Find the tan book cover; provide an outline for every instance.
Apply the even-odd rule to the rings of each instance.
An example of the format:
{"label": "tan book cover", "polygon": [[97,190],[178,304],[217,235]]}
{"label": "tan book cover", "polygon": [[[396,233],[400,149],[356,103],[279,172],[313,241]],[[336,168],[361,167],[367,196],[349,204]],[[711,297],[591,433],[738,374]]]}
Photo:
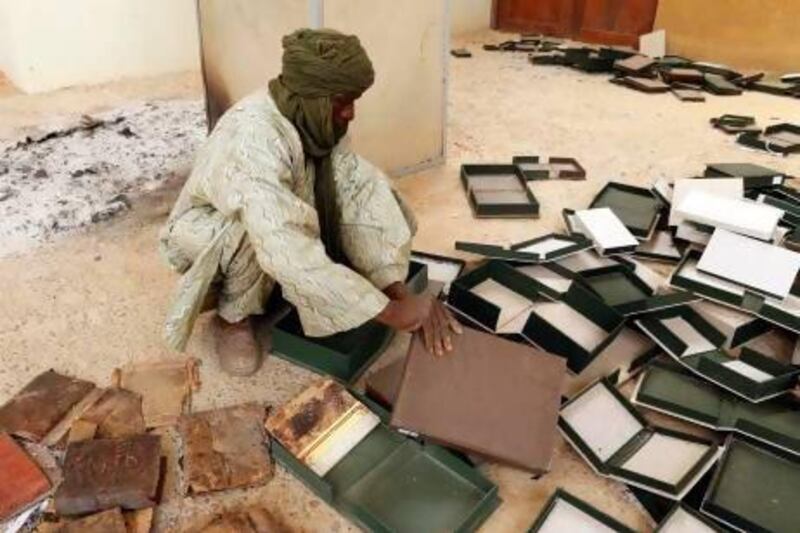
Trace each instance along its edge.
{"label": "tan book cover", "polygon": [[549,469],[556,440],[558,413],[566,368],[566,360],[524,345],[467,328],[462,334],[454,336],[454,352],[443,357],[434,357],[425,350],[421,337],[417,334],[412,341],[391,421],[392,426],[415,432],[448,445],[485,456],[539,474]]}
{"label": "tan book cover", "polygon": [[296,397],[270,415],[266,424],[267,430],[276,439],[293,455],[322,477],[380,423],[380,418],[355,398],[341,385],[330,379],[323,379],[313,384]]}

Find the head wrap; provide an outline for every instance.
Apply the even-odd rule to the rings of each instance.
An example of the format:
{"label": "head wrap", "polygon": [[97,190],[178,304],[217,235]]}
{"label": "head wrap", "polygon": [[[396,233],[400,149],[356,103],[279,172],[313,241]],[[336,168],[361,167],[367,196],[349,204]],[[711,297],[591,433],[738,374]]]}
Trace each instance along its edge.
{"label": "head wrap", "polygon": [[332,108],[332,96],[339,95],[358,97],[374,83],[374,72],[370,60],[357,37],[326,29],[319,30],[301,29],[283,38],[283,62],[281,76],[270,81],[269,90],[279,110],[295,127],[300,135],[305,155],[313,162],[315,170],[315,203],[320,223],[321,237],[329,256],[336,261],[344,261],[339,235],[338,226],[339,216],[335,193],[335,185],[330,155],[334,147],[347,130],[334,127]]}

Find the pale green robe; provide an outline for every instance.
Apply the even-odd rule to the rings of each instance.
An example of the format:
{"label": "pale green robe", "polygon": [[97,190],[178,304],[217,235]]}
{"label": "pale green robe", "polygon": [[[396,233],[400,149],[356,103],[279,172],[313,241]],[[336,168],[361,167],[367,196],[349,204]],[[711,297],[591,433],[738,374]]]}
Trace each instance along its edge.
{"label": "pale green robe", "polygon": [[217,290],[219,315],[231,322],[262,312],[264,302],[277,281],[285,298],[296,306],[306,335],[323,336],[358,327],[380,313],[389,302],[381,289],[406,278],[415,223],[413,217],[394,191],[382,171],[346,148],[344,140],[333,151],[334,174],[341,217],[340,230],[344,251],[354,270],[329,260],[320,238],[317,214],[314,206],[313,165],[305,161],[300,138],[291,123],[280,113],[265,88],[241,100],[222,117],[197,156],[194,167],[161,234],[161,253],[176,270],[183,274],[167,317],[166,334],[171,346],[183,350],[209,290]]}

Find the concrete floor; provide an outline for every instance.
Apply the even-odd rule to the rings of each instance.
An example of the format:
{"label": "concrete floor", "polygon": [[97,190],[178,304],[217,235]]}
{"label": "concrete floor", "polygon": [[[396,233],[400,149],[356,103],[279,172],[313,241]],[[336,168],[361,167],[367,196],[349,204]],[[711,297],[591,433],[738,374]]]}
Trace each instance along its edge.
{"label": "concrete floor", "polygon": [[[472,59],[451,59],[447,165],[396,181],[398,186],[416,212],[420,225],[416,249],[454,255],[453,241],[512,242],[561,228],[561,208],[585,206],[605,181],[611,179],[643,185],[660,176],[686,177],[700,173],[705,162],[754,162],[800,174],[800,159],[781,159],[740,149],[731,138],[709,127],[708,118],[725,113],[755,114],[763,124],[780,119],[800,122],[800,101],[752,93],[739,97],[710,97],[702,104],[681,103],[671,95],[645,95],[609,84],[605,76],[596,77],[552,67],[532,67],[523,54],[483,53],[479,45],[494,36],[482,35],[459,42],[475,51]],[[103,384],[108,383],[113,368],[130,361],[174,356],[161,341],[162,320],[176,279],[156,255],[156,236],[180,184],[176,183],[140,200],[126,217],[20,256],[0,260],[0,401],[5,400],[36,374],[50,367]],[[552,472],[536,481],[523,472],[491,464],[482,469],[499,486],[503,504],[482,528],[487,532],[521,531],[529,526],[553,490],[560,486],[591,502],[636,530],[649,531],[653,527],[621,485],[597,478],[564,442],[558,444]],[[590,174],[587,182],[537,183],[533,190],[543,207],[541,220],[473,220],[457,178],[462,162],[505,162],[515,154],[577,156]],[[279,467],[275,479],[261,488],[185,500],[177,495],[176,440],[170,431],[165,443],[171,460],[165,502],[157,511],[158,530],[179,530],[206,519],[217,510],[255,502],[266,505],[276,516],[299,531],[351,531],[356,529]],[[244,379],[227,377],[218,371],[205,318],[200,320],[187,352],[202,361],[202,387],[194,397],[193,408],[202,409],[255,400],[276,405],[297,394],[314,375],[271,356],[257,376]],[[0,98],[0,124],[26,125],[52,112],[77,112],[121,104],[127,94],[136,99],[144,95],[185,96],[197,93],[196,77],[182,80],[146,81],[131,89],[129,84],[61,92],[50,96]],[[378,364],[402,352],[401,339]]]}

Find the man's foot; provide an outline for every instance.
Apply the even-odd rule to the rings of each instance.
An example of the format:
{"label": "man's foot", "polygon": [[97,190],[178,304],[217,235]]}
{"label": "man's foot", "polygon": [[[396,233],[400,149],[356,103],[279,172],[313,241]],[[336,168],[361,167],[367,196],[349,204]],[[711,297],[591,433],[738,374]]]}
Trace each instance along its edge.
{"label": "man's foot", "polygon": [[256,339],[250,318],[234,323],[229,323],[215,315],[214,322],[215,350],[219,360],[219,364],[225,372],[233,376],[242,377],[250,376],[259,369],[262,359],[261,349]]}

